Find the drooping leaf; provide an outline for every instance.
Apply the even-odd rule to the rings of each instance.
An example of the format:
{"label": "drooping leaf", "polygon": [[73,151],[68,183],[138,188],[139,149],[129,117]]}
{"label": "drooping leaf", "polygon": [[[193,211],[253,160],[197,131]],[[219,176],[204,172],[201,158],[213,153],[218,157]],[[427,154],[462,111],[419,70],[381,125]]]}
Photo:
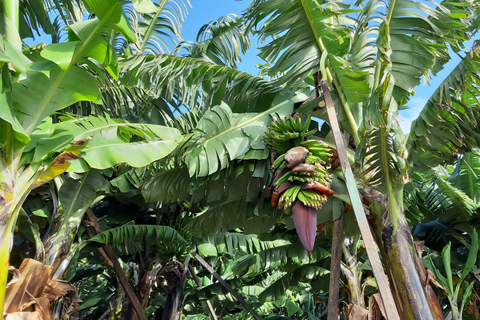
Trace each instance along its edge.
{"label": "drooping leaf", "polygon": [[270,40],[266,45],[262,47],[260,57],[270,63],[275,62],[274,66],[268,70],[270,76],[275,77],[279,74],[278,82],[283,84],[288,83],[286,90],[295,90],[309,76],[320,69],[322,50],[337,56],[342,56],[346,54],[351,40],[349,35],[348,18],[341,15],[346,6],[338,2],[333,6],[328,6],[328,2],[321,4],[313,0],[301,1],[254,1],[249,9],[247,20],[254,26],[263,26],[260,30],[261,41]]}
{"label": "drooping leaf", "polygon": [[199,31],[197,35],[196,43],[182,43],[179,48],[188,50],[188,56],[220,65],[230,66],[235,69],[237,68],[237,62],[241,62],[241,56],[245,54],[250,45],[250,40],[243,20],[234,15],[228,15],[204,25]]}
{"label": "drooping leaf", "polygon": [[418,117],[412,124],[408,142],[412,152],[409,160],[416,166],[421,168],[432,167],[438,164],[452,159],[452,155],[458,152],[468,152],[472,147],[480,145],[480,135],[478,122],[479,114],[479,94],[478,87],[480,80],[478,71],[480,67],[480,47],[475,43],[472,49],[452,71],[432,95]]}
{"label": "drooping leaf", "polygon": [[219,256],[227,254],[233,257],[237,251],[249,254],[257,253],[263,250],[289,244],[287,240],[280,239],[271,241],[261,241],[257,235],[246,235],[238,233],[214,233],[196,240],[197,252],[203,256]]}
{"label": "drooping leaf", "polygon": [[311,254],[307,253],[300,242],[296,242],[296,243],[283,245],[265,249],[256,254],[248,254],[238,259],[232,270],[236,273],[242,275],[246,274],[253,275],[259,274],[268,268],[286,265],[287,263],[294,266],[299,266],[317,262],[320,260],[329,256],[329,252],[319,246],[315,246]]}
{"label": "drooping leaf", "polygon": [[[91,167],[104,169],[123,162],[136,167],[141,167],[167,156],[176,148],[182,137],[177,129],[163,126],[128,123],[122,120],[116,120],[108,118],[90,116],[85,118],[72,118],[45,128],[45,134],[39,129],[29,147],[35,152],[33,160],[38,161],[43,159],[50,154],[61,150],[76,140],[88,138],[90,141],[87,147],[83,149],[82,157]],[[131,141],[135,136],[142,140],[136,142]]]}
{"label": "drooping leaf", "polygon": [[104,231],[101,233],[96,235],[89,240],[89,242],[96,242],[112,246],[122,254],[130,254],[145,250],[150,252],[155,248],[158,250],[169,250],[173,254],[185,254],[183,251],[190,246],[182,236],[174,229],[168,226],[148,225],[140,225],[128,224],[119,227]]}
{"label": "drooping leaf", "polygon": [[252,148],[257,150],[262,144],[263,135],[267,131],[266,127],[272,120],[270,114],[276,113],[283,117],[291,114],[294,104],[290,101],[286,101],[274,106],[267,111],[261,113],[239,114],[233,114],[230,109],[226,104],[222,104],[211,109],[201,118],[195,131],[197,135],[196,144],[189,148],[186,153],[185,161],[189,169],[190,175],[200,177],[206,176],[225,168],[228,166],[228,161],[241,158]]}
{"label": "drooping leaf", "polygon": [[133,4],[139,13],[130,13],[136,16],[132,19],[134,29],[137,30],[137,38],[134,47],[138,53],[158,54],[169,53],[173,51],[171,47],[172,43],[174,45],[181,40],[180,31],[184,20],[187,14],[187,4],[190,5],[189,1],[162,1],[155,5],[150,0],[146,1],[134,1]]}
{"label": "drooping leaf", "polygon": [[[227,67],[217,65],[197,59],[184,57],[178,57],[167,55],[157,55],[156,57],[146,56],[136,56],[122,62],[122,70],[130,70],[124,74],[122,81],[127,85],[136,86],[156,92],[168,101],[174,100],[189,107],[192,112],[198,104],[203,108],[208,108],[219,104],[223,101],[231,107],[233,112],[259,112],[267,110],[271,105],[273,99],[279,88],[258,77]],[[155,81],[152,84],[152,75]]]}
{"label": "drooping leaf", "polygon": [[131,25],[126,17],[118,0],[101,0],[103,1],[95,0],[86,0],[85,3],[87,9],[90,13],[94,13],[103,24],[117,30],[123,34],[129,41],[134,42],[135,40],[135,34],[133,29]]}

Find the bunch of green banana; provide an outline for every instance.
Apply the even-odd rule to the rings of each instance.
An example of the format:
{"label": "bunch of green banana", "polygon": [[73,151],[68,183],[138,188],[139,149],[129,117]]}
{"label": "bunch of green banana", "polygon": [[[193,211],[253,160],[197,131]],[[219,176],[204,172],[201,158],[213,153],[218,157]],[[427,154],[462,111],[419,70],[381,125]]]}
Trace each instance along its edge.
{"label": "bunch of green banana", "polygon": [[310,135],[314,134],[316,130],[308,131],[311,119],[309,115],[304,123],[299,115],[297,115],[272,124],[265,136],[265,142],[273,150],[277,156],[271,167],[274,174],[274,178],[270,189],[272,197],[272,206],[282,210],[286,213],[292,213],[292,217],[300,239],[307,251],[312,252],[315,240],[317,215],[317,210],[321,209],[327,200],[334,192],[329,188],[333,175],[326,168],[334,162],[337,157],[336,150],[320,140],[307,140]]}
{"label": "bunch of green banana", "polygon": [[[290,209],[294,201],[298,199],[306,206],[311,207],[316,209],[320,209],[326,201],[328,196],[334,195],[329,188],[332,178],[332,174],[328,172],[324,166],[326,162],[316,156],[312,155],[308,149],[304,147],[294,147],[278,157],[272,166],[275,172],[275,176],[273,184],[272,205],[280,209],[284,208],[285,213],[290,213]],[[319,162],[313,161],[318,160]]]}
{"label": "bunch of green banana", "polygon": [[288,117],[276,122],[272,122],[270,126],[268,126],[268,130],[264,138],[266,144],[268,145],[279,154],[284,153],[296,145],[306,137],[313,135],[316,131],[316,129],[308,131],[311,122],[311,118],[309,115],[304,122],[299,114]]}
{"label": "bunch of green banana", "polygon": [[313,140],[301,141],[300,145],[308,149],[310,153],[308,157],[307,163],[314,162],[320,163],[323,165],[329,165],[337,158],[337,154],[336,150],[327,144],[320,140],[315,140],[311,139]]}

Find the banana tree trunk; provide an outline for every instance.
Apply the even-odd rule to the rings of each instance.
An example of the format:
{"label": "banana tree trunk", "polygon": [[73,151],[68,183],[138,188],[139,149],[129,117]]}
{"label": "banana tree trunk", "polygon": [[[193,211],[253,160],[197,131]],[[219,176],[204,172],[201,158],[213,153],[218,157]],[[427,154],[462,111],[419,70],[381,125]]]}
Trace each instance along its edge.
{"label": "banana tree trunk", "polygon": [[353,256],[344,243],[342,245],[342,250],[345,262],[341,264],[341,271],[345,278],[345,283],[347,294],[349,299],[347,301],[348,303],[360,306],[365,307],[364,297],[361,288],[360,277],[356,257]]}
{"label": "banana tree trunk", "polygon": [[4,300],[8,274],[10,252],[13,245],[13,234],[17,219],[23,204],[31,189],[31,187],[38,174],[37,168],[26,167],[14,183],[13,177],[9,176],[10,180],[5,178],[9,175],[4,173],[8,169],[10,174],[13,170],[4,164],[0,182],[0,210],[0,312],[3,312]]}
{"label": "banana tree trunk", "polygon": [[[135,292],[139,302],[140,302],[141,306],[144,310],[147,308],[150,296],[153,286],[158,274],[162,267],[161,263],[154,266],[151,265],[143,271],[143,275],[142,275],[138,284],[135,289]],[[139,318],[136,314],[133,316],[133,320],[138,320]]]}
{"label": "banana tree trunk", "polygon": [[[395,199],[389,199],[376,191],[372,190],[368,193],[364,193],[364,198],[365,202],[372,210],[376,217],[377,221],[374,225],[380,229],[374,230],[381,236],[376,239],[379,248],[383,248],[386,269],[395,288],[394,292],[397,296],[396,302],[401,304],[398,307],[403,310],[403,319],[410,320],[443,320],[443,314],[437,298],[433,290],[427,282],[426,270],[421,259],[417,254],[409,226],[406,220],[403,212],[398,206]],[[389,205],[388,201],[392,201]]]}
{"label": "banana tree trunk", "polygon": [[168,286],[168,292],[163,315],[162,320],[181,320],[182,310],[183,291],[186,274],[184,266],[181,262],[174,260],[169,262],[168,262],[165,268],[165,275],[167,280]]}

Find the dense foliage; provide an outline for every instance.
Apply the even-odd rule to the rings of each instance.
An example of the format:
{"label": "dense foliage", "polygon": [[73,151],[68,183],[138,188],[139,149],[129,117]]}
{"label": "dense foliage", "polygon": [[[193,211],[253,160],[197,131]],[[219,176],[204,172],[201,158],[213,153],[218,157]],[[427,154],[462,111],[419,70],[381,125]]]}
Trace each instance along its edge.
{"label": "dense foliage", "polygon": [[[84,319],[251,319],[326,319],[330,276],[333,221],[344,215],[340,294],[341,315],[346,319],[362,316],[381,320],[382,290],[391,291],[401,319],[478,319],[478,236],[480,205],[480,90],[480,44],[473,40],[480,26],[480,3],[471,0],[425,1],[400,0],[376,1],[253,0],[242,16],[226,16],[202,26],[195,43],[181,41],[180,24],[187,15],[188,0],[84,1],[2,0],[0,36],[0,309],[9,314],[32,311],[41,319],[79,318]],[[345,166],[331,165],[335,148],[331,119],[325,110],[331,93],[333,103],[370,226],[391,286],[379,288],[356,221],[359,217],[346,186]],[[398,110],[404,108],[423,79],[434,77],[457,53],[462,59],[429,99],[407,134],[398,126]],[[237,64],[250,45],[253,34],[260,38],[260,77],[237,70]],[[34,33],[51,34],[52,43],[30,47],[23,41]],[[48,276],[16,279],[12,266],[25,275],[32,265],[47,271]],[[28,282],[30,292],[21,285]]]}

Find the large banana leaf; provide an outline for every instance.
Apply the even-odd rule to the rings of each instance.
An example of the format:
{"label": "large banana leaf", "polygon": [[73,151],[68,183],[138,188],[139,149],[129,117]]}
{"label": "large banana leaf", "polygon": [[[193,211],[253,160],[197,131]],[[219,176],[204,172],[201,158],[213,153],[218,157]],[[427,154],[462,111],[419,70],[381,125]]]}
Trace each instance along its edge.
{"label": "large banana leaf", "polygon": [[[262,41],[269,41],[261,49],[260,57],[273,66],[268,69],[268,75],[275,78],[274,83],[285,87],[285,91],[294,92],[297,88],[306,86],[307,81],[318,71],[321,75],[319,79],[327,79],[332,88],[336,88],[333,97],[340,113],[346,112],[348,122],[342,127],[353,135],[358,145],[358,124],[362,121],[361,112],[361,103],[368,98],[370,90],[369,78],[372,73],[371,61],[365,62],[370,57],[368,53],[376,50],[366,32],[362,36],[365,41],[358,41],[368,48],[358,48],[352,50],[354,30],[352,26],[356,22],[346,13],[352,13],[347,5],[338,1],[328,1],[321,3],[311,0],[268,1],[256,0],[247,11],[247,19],[253,26],[262,25],[258,31]],[[320,115],[323,119],[327,120],[326,114]]]}
{"label": "large banana leaf", "polygon": [[142,189],[142,194],[147,202],[160,201],[166,203],[180,203],[190,199],[190,191],[192,183],[186,167],[179,167],[169,170],[163,170],[152,178],[146,181],[144,186]]}
{"label": "large banana leaf", "polygon": [[288,288],[292,286],[298,286],[299,282],[308,281],[312,283],[314,280],[318,280],[322,277],[329,274],[331,272],[323,267],[318,266],[318,261],[314,261],[316,262],[310,264],[306,264],[296,269],[292,272],[287,272],[264,288],[259,295],[260,301],[273,301],[281,299],[285,297],[285,293]]}
{"label": "large banana leaf", "polygon": [[[33,132],[36,126],[47,116],[58,110],[78,101],[96,101],[98,94],[98,89],[93,78],[75,63],[82,61],[85,56],[90,55],[106,66],[112,65],[113,57],[102,54],[108,51],[108,45],[101,36],[101,32],[104,27],[111,27],[120,31],[130,40],[134,40],[133,30],[127,22],[118,1],[112,0],[99,2],[93,1],[85,1],[90,11],[94,13],[99,18],[71,25],[71,34],[75,42],[68,42],[50,45],[45,51],[43,57],[53,62],[38,62],[31,65],[28,72],[17,82],[13,84],[8,96],[1,100],[8,103],[1,103],[2,119],[12,124],[13,129],[17,128],[16,122],[21,123],[27,135]],[[12,115],[13,119],[8,117],[3,118],[3,114]],[[8,113],[6,108],[13,111]]]}
{"label": "large banana leaf", "polygon": [[[405,138],[398,128],[396,116],[398,112],[398,107],[419,82],[422,75],[434,68],[436,58],[444,60],[446,44],[443,36],[458,26],[452,20],[452,26],[443,25],[445,19],[457,19],[457,15],[445,16],[446,9],[441,6],[432,8],[420,2],[406,1],[393,1],[389,3],[383,3],[387,12],[385,19],[378,28],[377,44],[378,48],[375,75],[372,93],[368,104],[364,105],[363,115],[364,121],[359,132],[364,138],[358,149],[357,155],[362,160],[368,158],[367,172],[375,172],[370,182],[385,194],[389,190],[391,196],[408,180],[407,149],[405,145]],[[429,51],[430,58],[423,60]],[[438,25],[444,27],[441,31]]]}
{"label": "large banana leaf", "polygon": [[123,162],[135,167],[140,167],[167,156],[176,148],[182,137],[179,131],[173,128],[155,125],[134,124],[108,118],[90,116],[85,118],[75,118],[55,124],[48,120],[32,135],[32,140],[26,147],[25,152],[32,150],[34,162],[40,161],[53,153],[61,150],[75,141],[86,138],[91,139],[88,144],[83,150],[82,157],[91,167],[102,169],[110,167]]}
{"label": "large banana leaf", "polygon": [[272,115],[276,113],[281,117],[289,116],[293,111],[293,103],[290,101],[286,101],[272,107],[268,110],[260,113],[234,114],[228,106],[224,103],[208,110],[200,120],[195,131],[195,143],[186,152],[185,161],[189,169],[190,175],[200,177],[207,176],[227,167],[229,161],[236,159],[240,159],[251,149],[266,149],[262,140],[266,130],[267,125],[274,119]]}
{"label": "large banana leaf", "polygon": [[[347,52],[350,42],[348,27],[343,27],[337,23],[347,22],[335,20],[345,7],[344,5],[328,7],[329,3],[320,4],[313,1],[264,1],[260,0],[253,3],[249,9],[247,17],[255,27],[263,21],[267,19],[260,30],[261,34],[261,40],[265,40],[272,36],[276,38],[261,49],[260,57],[268,61],[279,58],[277,62],[270,72],[272,76],[294,67],[286,76],[289,79],[302,80],[318,69],[320,65],[321,50],[327,50],[333,54],[342,56]],[[315,38],[320,34],[321,38]],[[328,18],[333,18],[329,22]],[[321,46],[318,41],[322,41]]]}
{"label": "large banana leaf", "polygon": [[95,242],[112,246],[122,254],[130,254],[145,250],[148,252],[152,252],[154,248],[158,251],[169,250],[171,254],[184,255],[184,251],[189,248],[190,244],[174,229],[168,226],[148,225],[140,225],[128,224],[123,226],[104,231],[91,238],[88,242]]}
{"label": "large banana leaf", "polygon": [[55,65],[50,72],[50,78],[40,71],[28,71],[25,78],[12,86],[11,104],[3,104],[2,109],[10,108],[27,133],[31,133],[41,120],[56,111],[80,100],[89,101],[95,101],[98,95],[98,89],[95,83],[89,74],[77,66],[70,68],[65,72]]}
{"label": "large banana leaf", "polygon": [[279,88],[258,77],[228,67],[216,65],[199,59],[166,55],[159,55],[155,57],[149,56],[136,56],[120,62],[123,72],[122,81],[125,85],[134,86],[152,91],[167,101],[176,101],[177,106],[183,104],[193,110],[199,105],[206,109],[219,104],[223,101],[229,105],[234,112],[260,112],[268,109]]}
{"label": "large banana leaf", "polygon": [[269,241],[261,241],[257,235],[248,235],[237,233],[214,233],[195,240],[195,243],[198,253],[203,256],[222,256],[226,254],[231,256],[235,256],[236,251],[248,254],[252,254],[260,252],[267,249],[283,245],[289,244],[290,242],[286,240],[280,239]]}
{"label": "large banana leaf", "polygon": [[477,148],[473,148],[472,151],[463,156],[460,162],[460,166],[457,165],[457,168],[450,178],[451,182],[456,186],[463,191],[473,200],[478,204],[480,204],[480,150]]}
{"label": "large banana leaf", "polygon": [[237,68],[237,62],[240,62],[242,54],[245,54],[250,45],[250,40],[243,20],[234,15],[228,15],[204,25],[199,31],[196,39],[197,43],[182,43],[177,50],[182,49],[188,49],[188,57],[196,58],[214,63],[220,65],[229,66],[235,69]]}
{"label": "large banana leaf", "polygon": [[414,166],[422,168],[432,167],[445,161],[452,161],[454,154],[458,152],[468,152],[471,148],[480,145],[480,133],[478,120],[480,116],[479,90],[480,80],[479,74],[480,66],[480,45],[476,42],[472,49],[451,72],[432,95],[424,107],[419,116],[412,124],[408,142],[411,150],[412,150],[410,160]]}
{"label": "large banana leaf", "polygon": [[396,101],[400,102],[411,94],[416,86],[420,84],[422,75],[428,75],[429,70],[435,72],[439,71],[443,64],[449,60],[447,42],[456,47],[461,46],[463,41],[467,40],[473,33],[468,27],[471,16],[471,9],[475,10],[478,4],[468,7],[461,1],[444,1],[438,4],[431,1],[402,1],[389,1],[387,8],[391,13],[389,17],[389,26],[390,44],[392,51],[391,59],[392,63],[392,74],[395,80],[393,95]]}
{"label": "large banana leaf", "polygon": [[315,246],[311,255],[303,247],[299,241],[294,243],[266,249],[254,254],[248,254],[238,259],[235,265],[232,269],[234,273],[242,275],[248,274],[251,275],[257,275],[272,267],[285,266],[294,269],[303,265],[315,263],[329,256],[329,252],[319,246]]}
{"label": "large banana leaf", "polygon": [[[251,286],[249,292],[255,291],[261,302],[276,300],[285,296],[285,291],[291,286],[295,286],[302,280],[310,280],[326,275],[328,271],[320,266],[329,253],[321,247],[321,240],[311,256],[307,253],[299,242],[295,243],[285,239],[278,239],[278,235],[267,241],[262,241],[255,235],[247,235],[235,233],[216,233],[196,240],[197,251],[201,254],[206,256],[215,257],[211,263],[216,264],[224,278],[228,278],[230,283],[237,286]],[[216,283],[211,284],[205,279],[206,286],[198,294],[202,299],[212,298],[212,293],[220,294],[225,292]]]}
{"label": "large banana leaf", "polygon": [[[54,30],[52,24],[52,22],[49,18],[47,4],[40,0],[34,0],[32,1],[19,1],[18,5],[20,10],[19,25],[19,33],[21,38],[32,38],[37,35],[40,35],[42,32],[48,34],[54,34]],[[4,7],[2,6],[0,9],[0,13],[3,17],[4,12],[3,11]]]}
{"label": "large banana leaf", "polygon": [[471,221],[473,217],[480,207],[477,200],[478,192],[478,161],[476,153],[472,153],[460,158],[455,166],[450,165],[446,166],[438,166],[429,170],[424,173],[417,171],[413,178],[413,186],[410,187],[406,199],[409,206],[408,210],[414,215],[421,218],[422,222],[428,221],[434,219],[441,219],[442,222],[447,223],[452,227]]}

